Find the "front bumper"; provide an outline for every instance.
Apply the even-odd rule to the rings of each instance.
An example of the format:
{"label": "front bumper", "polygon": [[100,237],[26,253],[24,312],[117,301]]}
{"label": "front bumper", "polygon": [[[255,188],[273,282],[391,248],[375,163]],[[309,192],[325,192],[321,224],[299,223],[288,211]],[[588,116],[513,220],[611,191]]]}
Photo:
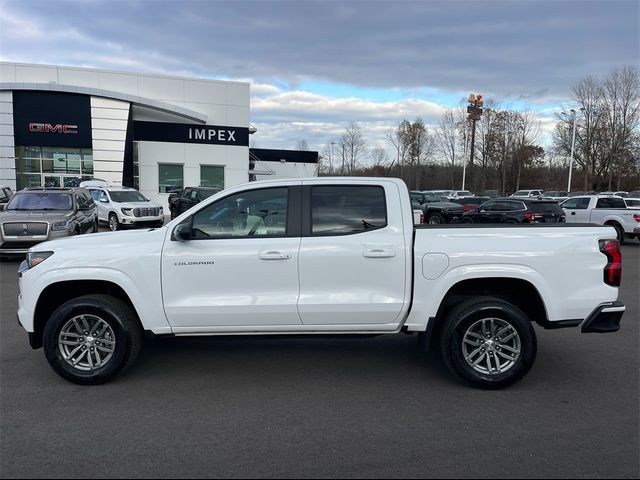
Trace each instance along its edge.
{"label": "front bumper", "polygon": [[626,309],[625,305],[621,302],[617,301],[598,306],[591,314],[581,325],[581,329],[582,333],[606,333],[615,332],[620,329],[620,322]]}
{"label": "front bumper", "polygon": [[129,216],[121,215],[120,222],[124,225],[155,225],[164,223],[164,215],[148,217],[141,217]]}
{"label": "front bumper", "polygon": [[0,253],[5,255],[22,254],[26,254],[30,248],[43,242],[53,240],[70,236],[74,233],[73,230],[50,230],[47,236],[6,236],[0,239]]}

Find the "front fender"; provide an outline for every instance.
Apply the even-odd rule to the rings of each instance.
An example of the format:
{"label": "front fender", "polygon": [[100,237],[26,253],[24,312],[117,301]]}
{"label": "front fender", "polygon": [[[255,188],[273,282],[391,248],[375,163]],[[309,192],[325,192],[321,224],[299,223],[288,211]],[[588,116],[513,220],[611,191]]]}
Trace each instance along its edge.
{"label": "front fender", "polygon": [[159,281],[155,282],[151,281],[136,282],[128,275],[117,269],[101,267],[82,267],[54,269],[40,273],[37,266],[32,269],[26,271],[20,279],[20,293],[18,315],[21,325],[29,332],[34,332],[34,319],[36,306],[42,294],[46,288],[57,283],[71,281],[102,281],[114,284],[121,288],[128,296],[136,311],[145,330],[150,330],[158,334],[173,333],[164,312]]}

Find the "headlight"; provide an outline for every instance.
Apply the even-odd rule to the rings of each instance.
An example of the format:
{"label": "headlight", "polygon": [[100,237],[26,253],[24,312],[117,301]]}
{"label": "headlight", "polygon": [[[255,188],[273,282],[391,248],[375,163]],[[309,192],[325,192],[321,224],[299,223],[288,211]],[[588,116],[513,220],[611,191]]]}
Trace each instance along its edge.
{"label": "headlight", "polygon": [[133,216],[133,209],[131,208],[122,208],[121,211],[124,215],[129,216]]}
{"label": "headlight", "polygon": [[163,214],[163,207],[159,207],[159,214]]}
{"label": "headlight", "polygon": [[43,262],[55,252],[49,251],[44,252],[28,252],[26,258],[27,267],[30,269],[38,265]]}
{"label": "headlight", "polygon": [[51,229],[53,230],[51,231],[60,231],[67,230],[69,227],[71,222],[69,221],[64,221],[62,222],[58,222],[53,224]]}

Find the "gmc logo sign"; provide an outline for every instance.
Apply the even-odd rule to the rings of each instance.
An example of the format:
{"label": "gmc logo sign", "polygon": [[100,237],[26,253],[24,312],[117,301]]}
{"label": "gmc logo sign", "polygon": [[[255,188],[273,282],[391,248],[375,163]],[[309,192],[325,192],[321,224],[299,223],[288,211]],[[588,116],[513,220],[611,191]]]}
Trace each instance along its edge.
{"label": "gmc logo sign", "polygon": [[78,125],[68,125],[58,124],[54,125],[42,123],[29,123],[28,127],[30,132],[37,133],[50,133],[73,134],[78,134]]}

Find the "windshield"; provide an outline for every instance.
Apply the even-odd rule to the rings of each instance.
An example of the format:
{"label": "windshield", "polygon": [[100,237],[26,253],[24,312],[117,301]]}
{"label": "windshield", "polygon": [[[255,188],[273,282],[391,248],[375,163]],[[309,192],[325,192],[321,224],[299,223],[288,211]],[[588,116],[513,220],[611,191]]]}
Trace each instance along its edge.
{"label": "windshield", "polygon": [[141,202],[148,202],[149,200],[145,197],[138,191],[109,191],[112,201],[118,203]]}
{"label": "windshield", "polygon": [[199,191],[200,197],[201,199],[205,199],[221,191],[221,189],[202,189],[200,190]]}
{"label": "windshield", "polygon": [[43,192],[41,193],[17,193],[8,204],[6,209],[15,211],[26,210],[56,210],[67,211],[73,209],[72,198],[70,194],[64,193],[53,193]]}
{"label": "windshield", "polygon": [[448,198],[440,196],[441,195],[425,195],[425,200],[427,203],[442,202],[449,202]]}
{"label": "windshield", "polygon": [[528,196],[530,192],[531,191],[518,191],[514,193],[513,196]]}
{"label": "windshield", "polygon": [[562,208],[556,203],[548,202],[536,202],[530,204],[530,208],[533,212],[538,213],[549,213],[562,214],[563,212]]}

